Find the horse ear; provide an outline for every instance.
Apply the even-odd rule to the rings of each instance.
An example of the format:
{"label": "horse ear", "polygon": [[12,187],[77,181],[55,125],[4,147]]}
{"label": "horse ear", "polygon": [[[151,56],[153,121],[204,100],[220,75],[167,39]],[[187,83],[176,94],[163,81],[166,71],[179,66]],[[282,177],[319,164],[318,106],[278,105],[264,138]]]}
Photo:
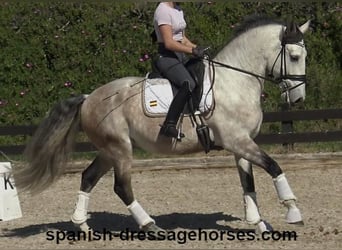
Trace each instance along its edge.
{"label": "horse ear", "polygon": [[281,39],[282,46],[283,45],[291,43],[297,43],[303,39],[303,34],[298,26],[292,20],[287,22],[286,28]]}
{"label": "horse ear", "polygon": [[303,34],[308,31],[311,21],[312,20],[308,20],[307,22],[299,27],[299,29]]}
{"label": "horse ear", "polygon": [[294,24],[292,20],[288,20],[286,24],[285,34],[287,34],[291,33],[297,29],[293,29]]}
{"label": "horse ear", "polygon": [[296,23],[292,20],[290,23],[290,32],[296,33],[298,29],[297,30],[297,26]]}
{"label": "horse ear", "polygon": [[285,36],[293,36],[298,33],[299,29],[299,28],[296,23],[292,20],[288,20],[287,23],[285,31]]}

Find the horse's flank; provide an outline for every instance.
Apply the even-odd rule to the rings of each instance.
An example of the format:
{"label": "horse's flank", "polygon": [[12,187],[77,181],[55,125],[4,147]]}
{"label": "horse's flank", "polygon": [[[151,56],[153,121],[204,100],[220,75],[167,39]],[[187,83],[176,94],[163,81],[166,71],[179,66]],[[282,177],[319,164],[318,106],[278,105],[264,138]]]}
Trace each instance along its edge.
{"label": "horse's flank", "polygon": [[183,139],[181,143],[171,143],[171,138],[159,137],[159,124],[161,124],[163,118],[151,118],[145,115],[142,108],[142,82],[145,78],[135,77],[128,77],[115,80],[99,88],[90,95],[87,98],[82,106],[81,113],[81,121],[83,130],[87,133],[91,141],[100,149],[108,146],[109,140],[113,143],[123,141],[146,150],[158,153],[175,153],[182,154],[200,151],[201,148],[197,140],[196,132],[192,129],[192,125],[189,117],[184,118],[183,129],[187,133],[187,137]]}

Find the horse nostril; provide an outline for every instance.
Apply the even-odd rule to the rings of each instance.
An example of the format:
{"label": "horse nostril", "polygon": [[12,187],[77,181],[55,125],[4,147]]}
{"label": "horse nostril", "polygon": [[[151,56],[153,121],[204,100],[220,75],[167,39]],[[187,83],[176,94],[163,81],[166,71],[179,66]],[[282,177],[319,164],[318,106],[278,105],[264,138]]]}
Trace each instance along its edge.
{"label": "horse nostril", "polygon": [[300,97],[302,98],[298,98],[295,102],[295,104],[300,103],[304,101],[304,98]]}

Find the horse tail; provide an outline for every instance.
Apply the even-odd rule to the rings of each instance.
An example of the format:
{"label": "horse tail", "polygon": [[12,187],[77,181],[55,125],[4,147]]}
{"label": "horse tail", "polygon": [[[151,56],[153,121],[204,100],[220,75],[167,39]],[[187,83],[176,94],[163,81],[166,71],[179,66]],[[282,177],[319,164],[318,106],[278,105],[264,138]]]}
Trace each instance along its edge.
{"label": "horse tail", "polygon": [[41,192],[57,180],[64,171],[68,157],[72,152],[75,141],[75,137],[80,127],[80,109],[86,97],[84,94],[79,96],[70,98],[62,101],[53,107],[46,118],[41,122],[30,141],[28,143],[24,151],[25,168],[15,169],[13,173],[16,185],[20,190],[29,191],[33,194]]}

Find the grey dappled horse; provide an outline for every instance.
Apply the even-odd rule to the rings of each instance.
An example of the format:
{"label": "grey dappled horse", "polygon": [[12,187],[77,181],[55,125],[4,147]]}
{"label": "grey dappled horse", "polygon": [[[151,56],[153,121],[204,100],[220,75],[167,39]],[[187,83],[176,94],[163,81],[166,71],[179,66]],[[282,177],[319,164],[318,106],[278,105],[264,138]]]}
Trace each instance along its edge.
{"label": "grey dappled horse", "polygon": [[[202,147],[190,119],[183,118],[182,128],[187,136],[180,141],[159,135],[160,126],[164,118],[153,118],[145,116],[142,106],[142,87],[143,77],[126,77],[113,81],[98,88],[89,95],[82,95],[64,100],[55,106],[39,126],[25,150],[25,155],[28,163],[27,167],[14,172],[17,188],[37,193],[45,189],[63,173],[68,154],[72,151],[72,146],[78,131],[82,129],[99,151],[98,155],[82,174],[81,185],[72,219],[82,230],[87,230],[87,211],[90,192],[102,176],[113,167],[115,179],[114,191],[123,201],[142,230],[155,231],[161,230],[134,197],[131,182],[132,149],[134,145],[152,153],[173,154],[185,154],[201,151]],[[279,199],[287,209],[286,222],[291,223],[302,223],[301,214],[295,203],[296,199],[282,170],[272,158],[260,149],[253,140],[259,132],[262,121],[261,97],[264,81],[270,74],[282,88],[282,96],[288,101],[293,103],[305,99],[305,59],[307,54],[302,36],[309,29],[309,21],[299,27],[294,24],[286,25],[267,19],[253,19],[243,24],[234,37],[212,60],[215,67],[215,83],[213,87],[216,107],[206,120],[216,145],[232,152],[235,156],[242,187],[245,206],[245,218],[248,223],[254,224],[259,232],[269,230],[268,225],[262,220],[258,210],[252,168],[252,164],[261,167],[272,177]]]}

